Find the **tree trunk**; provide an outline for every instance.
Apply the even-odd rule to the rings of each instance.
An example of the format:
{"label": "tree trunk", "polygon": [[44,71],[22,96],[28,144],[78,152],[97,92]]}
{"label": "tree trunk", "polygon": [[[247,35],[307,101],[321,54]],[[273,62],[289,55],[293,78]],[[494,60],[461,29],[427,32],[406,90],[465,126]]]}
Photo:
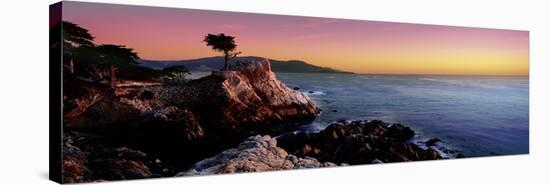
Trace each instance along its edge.
{"label": "tree trunk", "polygon": [[228,69],[228,52],[224,52],[224,71],[227,71]]}
{"label": "tree trunk", "polygon": [[116,84],[115,85],[116,79],[115,74],[116,70],[114,66],[112,64],[111,67],[111,75],[110,73],[111,79],[111,88],[114,88]]}

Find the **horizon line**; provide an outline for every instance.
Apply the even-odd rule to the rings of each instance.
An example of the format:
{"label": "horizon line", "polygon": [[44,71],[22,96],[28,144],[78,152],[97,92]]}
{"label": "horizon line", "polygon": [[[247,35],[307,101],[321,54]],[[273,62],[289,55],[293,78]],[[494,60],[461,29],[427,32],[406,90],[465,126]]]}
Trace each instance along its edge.
{"label": "horizon line", "polygon": [[[304,60],[298,59],[274,59],[272,58],[253,55],[247,55],[245,56],[237,56],[240,57],[255,57],[285,62],[292,61],[301,61],[307,64],[320,67],[324,67],[333,69],[339,71],[343,73],[348,73],[364,75],[391,75],[414,76],[429,76],[427,75],[436,76],[478,76],[491,77],[489,76],[498,77],[530,77],[529,72],[527,75],[523,75],[503,74],[502,75],[496,74],[461,74],[451,73],[447,74],[443,73],[381,73],[359,72],[355,72],[349,71],[313,64]],[[183,59],[146,59],[140,58],[140,60],[147,60],[153,62],[190,62],[190,60],[194,60],[210,58],[219,57],[224,57],[222,56],[206,56],[202,57]]]}

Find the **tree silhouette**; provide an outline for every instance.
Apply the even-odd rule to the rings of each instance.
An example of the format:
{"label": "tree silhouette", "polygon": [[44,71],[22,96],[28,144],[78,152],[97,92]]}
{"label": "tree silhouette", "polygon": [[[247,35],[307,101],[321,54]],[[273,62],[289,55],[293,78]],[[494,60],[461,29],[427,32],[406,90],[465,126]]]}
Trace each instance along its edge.
{"label": "tree silhouette", "polygon": [[209,34],[204,38],[203,42],[206,42],[206,45],[211,47],[213,50],[223,52],[224,56],[224,70],[228,70],[228,61],[231,59],[236,57],[236,56],[241,53],[236,51],[235,50],[237,46],[235,43],[235,37],[227,35],[226,35],[222,33],[216,35],[214,34]]}
{"label": "tree silhouette", "polygon": [[67,21],[63,21],[55,25],[50,28],[50,48],[53,50],[61,48],[63,53],[64,59],[64,68],[68,70],[71,75],[74,75],[76,66],[74,58],[79,50],[76,48],[83,47],[92,47],[94,46],[93,42],[94,38],[88,31],[88,30],[83,28],[76,24]]}
{"label": "tree silhouette", "polygon": [[110,84],[113,88],[116,84],[116,72],[118,68],[130,68],[135,65],[139,63],[135,60],[140,58],[137,53],[133,51],[133,49],[127,47],[122,45],[118,45],[104,44],[105,45],[100,45],[96,47],[98,54],[97,56],[98,58],[97,62],[103,66],[108,65],[110,69],[110,77],[111,79]]}

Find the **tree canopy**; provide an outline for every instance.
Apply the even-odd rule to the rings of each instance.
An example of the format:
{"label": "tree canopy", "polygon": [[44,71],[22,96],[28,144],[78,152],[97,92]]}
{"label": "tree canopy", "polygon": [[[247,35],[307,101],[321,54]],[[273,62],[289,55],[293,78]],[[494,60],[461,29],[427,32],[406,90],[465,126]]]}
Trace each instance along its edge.
{"label": "tree canopy", "polygon": [[113,84],[115,72],[121,73],[120,77],[131,79],[146,79],[160,75],[160,71],[157,71],[136,65],[139,58],[138,54],[131,48],[122,45],[108,44],[104,44],[98,45],[94,44],[94,37],[88,30],[76,24],[65,21],[59,23],[50,27],[50,51],[56,51],[62,49],[64,67],[66,78],[75,78],[76,76],[94,81],[103,81],[110,77]]}
{"label": "tree canopy", "polygon": [[50,47],[54,48],[57,47],[63,43],[64,50],[69,49],[68,51],[73,48],[76,48],[82,46],[94,46],[93,42],[94,38],[87,29],[83,28],[76,24],[67,21],[63,21],[50,28]]}
{"label": "tree canopy", "polygon": [[140,58],[139,57],[137,53],[132,50],[134,49],[128,48],[125,46],[121,45],[103,44],[105,45],[100,45],[96,47],[98,58],[98,62],[102,64],[107,64],[112,65],[117,67],[121,67],[138,64],[139,63],[135,60]]}
{"label": "tree canopy", "polygon": [[233,58],[237,56],[241,52],[237,52],[236,49],[237,46],[235,42],[235,37],[221,33],[219,34],[209,34],[204,38],[203,42],[205,42],[207,46],[209,46],[215,51],[223,52],[224,56],[224,70],[228,70],[228,61]]}

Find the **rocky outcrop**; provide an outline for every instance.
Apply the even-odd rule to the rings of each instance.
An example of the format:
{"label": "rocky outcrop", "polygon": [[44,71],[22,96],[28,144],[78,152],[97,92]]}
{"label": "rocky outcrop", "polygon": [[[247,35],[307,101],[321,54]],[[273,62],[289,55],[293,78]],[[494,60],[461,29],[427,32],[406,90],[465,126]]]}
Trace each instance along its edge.
{"label": "rocky outcrop", "polygon": [[180,91],[185,99],[180,99],[180,106],[187,106],[196,115],[200,122],[215,128],[246,135],[253,135],[287,127],[310,121],[319,113],[319,109],[309,97],[300,92],[289,88],[277,79],[271,69],[269,61],[265,60],[256,62],[238,63],[232,67],[235,70],[225,71],[215,71],[209,76],[189,82],[185,91]]}
{"label": "rocky outcrop", "polygon": [[313,158],[308,157],[304,158],[300,158],[293,155],[288,154],[284,149],[277,147],[277,141],[269,136],[257,136],[250,137],[236,147],[231,149],[226,150],[217,155],[198,162],[191,167],[188,171],[176,174],[178,176],[197,175],[246,172],[253,172],[279,170],[305,168],[310,168],[336,166],[335,164],[327,162],[322,163]]}
{"label": "rocky outcrop", "polygon": [[343,121],[330,125],[325,129],[318,133],[292,133],[284,135],[278,138],[280,146],[291,153],[301,157],[309,156],[325,162],[356,164],[363,164],[411,161],[441,159],[442,158],[434,149],[423,149],[414,144],[406,142],[414,136],[414,131],[400,124],[396,124],[390,125],[381,121],[353,121],[349,123]]}
{"label": "rocky outcrop", "polygon": [[[73,82],[65,91],[64,113],[71,113],[64,120],[65,131],[76,131],[96,134],[104,138],[102,142],[82,147],[77,146],[78,150],[66,149],[74,153],[75,160],[68,160],[67,169],[74,168],[73,172],[65,174],[68,178],[75,174],[75,182],[79,179],[101,179],[106,180],[148,177],[158,175],[150,165],[142,160],[132,160],[124,156],[113,159],[114,154],[100,149],[115,150],[121,146],[151,153],[176,167],[181,171],[200,160],[237,145],[250,135],[280,133],[289,128],[312,120],[320,111],[312,100],[302,93],[289,88],[277,79],[271,69],[269,60],[255,62],[241,63],[232,66],[230,71],[217,71],[208,76],[179,85],[135,87],[118,87],[114,89],[88,83]],[[301,159],[303,164],[309,164],[310,159]],[[114,146],[103,146],[95,144],[116,145]],[[87,173],[88,169],[94,173]],[[100,153],[106,155],[95,155]]]}
{"label": "rocky outcrop", "polygon": [[175,160],[186,159],[189,163],[181,162],[180,166],[188,167],[198,160],[202,159],[206,156],[211,156],[229,148],[234,147],[244,139],[252,135],[265,134],[279,134],[297,125],[309,122],[315,118],[319,111],[314,102],[305,95],[288,87],[276,79],[275,75],[271,70],[269,62],[265,61],[242,63],[232,66],[230,71],[215,71],[210,75],[197,80],[193,80],[184,85],[180,86],[150,87],[147,91],[154,93],[153,99],[163,105],[158,108],[153,108],[145,125],[147,129],[142,135],[152,137],[141,142],[153,147],[150,150],[159,151],[164,155],[169,155],[163,157]]}
{"label": "rocky outcrop", "polygon": [[[277,79],[271,69],[269,60],[241,63],[234,64],[231,71],[215,71],[210,75],[197,80],[193,80],[182,86],[121,87],[113,90],[97,87],[91,88],[87,87],[82,89],[93,89],[98,98],[83,104],[80,97],[74,98],[76,109],[83,110],[72,114],[71,119],[65,119],[65,127],[79,129],[129,128],[142,126],[141,122],[174,122],[174,119],[165,119],[162,114],[168,111],[173,115],[183,115],[190,119],[184,124],[187,135],[193,138],[202,136],[207,129],[213,132],[232,132],[231,134],[253,135],[260,133],[297,125],[314,119],[320,110],[308,96],[298,91],[289,88]],[[175,116],[179,119],[187,119],[180,116]]]}

